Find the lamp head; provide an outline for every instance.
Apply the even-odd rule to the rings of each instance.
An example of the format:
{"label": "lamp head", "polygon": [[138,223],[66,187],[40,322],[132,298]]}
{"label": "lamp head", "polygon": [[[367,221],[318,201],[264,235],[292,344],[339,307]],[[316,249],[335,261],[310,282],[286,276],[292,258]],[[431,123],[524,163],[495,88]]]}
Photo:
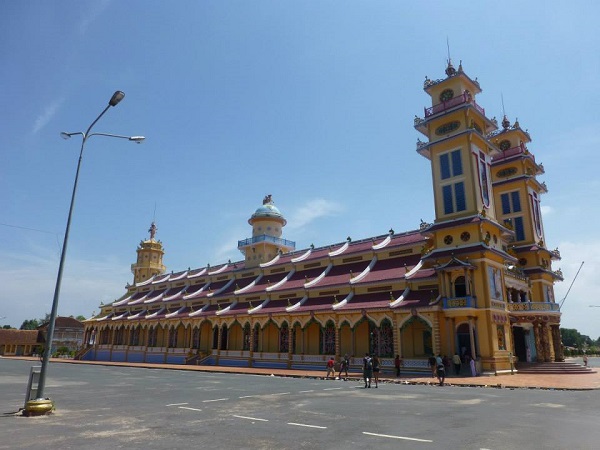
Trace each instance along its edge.
{"label": "lamp head", "polygon": [[120,91],[116,91],[111,98],[109,102],[109,105],[114,107],[115,106],[123,99],[125,95],[124,92]]}
{"label": "lamp head", "polygon": [[62,138],[66,140],[71,138],[71,134],[70,134],[66,132],[61,132],[60,135]]}
{"label": "lamp head", "polygon": [[145,137],[143,136],[131,136],[133,137],[129,137],[129,140],[137,143],[140,144],[145,140]]}

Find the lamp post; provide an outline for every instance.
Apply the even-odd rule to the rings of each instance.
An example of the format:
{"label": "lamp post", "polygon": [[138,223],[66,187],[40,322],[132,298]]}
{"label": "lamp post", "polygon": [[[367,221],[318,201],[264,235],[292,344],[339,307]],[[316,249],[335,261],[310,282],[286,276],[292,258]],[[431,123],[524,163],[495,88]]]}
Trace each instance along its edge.
{"label": "lamp post", "polygon": [[46,414],[54,409],[54,404],[50,399],[44,398],[44,393],[46,378],[54,331],[59,297],[70,228],[79,176],[82,158],[86,142],[91,137],[95,135],[102,136],[125,139],[133,142],[140,143],[145,139],[143,136],[127,136],[105,133],[90,133],[93,127],[110,108],[115,106],[123,99],[125,94],[121,91],[116,91],[113,95],[104,109],[90,125],[85,132],[76,132],[72,133],[62,132],[61,137],[67,139],[75,135],[82,135],[82,141],[78,163],[73,187],[69,211],[63,243],[51,311],[46,336],[46,348],[43,357],[41,369],[39,375],[36,399],[28,401],[25,406],[25,415],[32,415]]}

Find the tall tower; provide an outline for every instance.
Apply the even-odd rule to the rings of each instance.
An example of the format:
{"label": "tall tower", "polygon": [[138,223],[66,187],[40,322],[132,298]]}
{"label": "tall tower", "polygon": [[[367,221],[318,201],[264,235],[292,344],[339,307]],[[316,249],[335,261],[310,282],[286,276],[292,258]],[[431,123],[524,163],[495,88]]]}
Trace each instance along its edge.
{"label": "tall tower", "polygon": [[155,239],[157,228],[153,221],[149,229],[150,239],[141,242],[137,249],[137,262],[131,265],[131,270],[134,275],[134,284],[142,282],[154,276],[165,272],[166,268],[163,264],[163,260],[164,250],[161,241]]}
{"label": "tall tower", "polygon": [[263,204],[254,213],[247,222],[252,226],[252,237],[244,240],[238,241],[238,248],[245,256],[245,263],[246,267],[255,267],[262,263],[270,261],[280,253],[288,252],[295,249],[295,242],[287,240],[281,238],[282,232],[282,228],[286,225],[287,221],[275,205],[270,194],[263,199]]}
{"label": "tall tower", "polygon": [[417,151],[430,161],[435,205],[435,223],[421,227],[423,234],[430,237],[431,247],[424,249],[424,261],[436,270],[442,298],[442,327],[435,339],[444,353],[463,350],[474,357],[480,357],[484,371],[508,367],[508,357],[512,344],[510,340],[510,323],[503,280],[505,266],[516,263],[516,258],[508,253],[507,241],[512,237],[512,231],[497,220],[490,169],[492,158],[501,151],[488,140],[488,135],[497,129],[496,121],[486,117],[484,109],[476,101],[476,97],[481,91],[479,84],[463,71],[462,64],[456,70],[449,59],[445,78],[437,80],[425,79],[424,90],[431,98],[431,106],[424,109],[424,118],[415,117],[415,128],[427,137],[427,142],[417,141]]}
{"label": "tall tower", "polygon": [[[520,360],[538,361],[563,360],[559,328],[560,316],[559,305],[555,303],[554,292],[554,282],[564,280],[560,271],[552,271],[551,260],[560,260],[559,249],[549,250],[546,245],[541,213],[541,195],[547,192],[546,184],[538,181],[537,176],[544,173],[544,169],[527,147],[531,140],[529,133],[521,128],[517,119],[512,126],[505,114],[501,129],[490,136],[493,143],[501,150],[500,154],[494,156],[492,162],[492,177],[497,219],[515,232],[509,243],[511,251],[519,261],[506,273],[517,277],[505,276],[506,288],[511,315],[515,352]],[[519,282],[518,275],[526,276],[527,283]],[[535,315],[530,311],[541,311]]]}

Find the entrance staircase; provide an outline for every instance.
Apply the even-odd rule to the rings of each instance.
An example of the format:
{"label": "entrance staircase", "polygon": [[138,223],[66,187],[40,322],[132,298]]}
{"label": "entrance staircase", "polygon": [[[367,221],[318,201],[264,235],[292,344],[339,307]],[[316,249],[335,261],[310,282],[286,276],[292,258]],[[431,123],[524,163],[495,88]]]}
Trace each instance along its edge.
{"label": "entrance staircase", "polygon": [[521,362],[516,364],[516,368],[520,374],[563,374],[567,375],[576,374],[583,374],[596,373],[596,371],[589,367],[586,367],[582,365],[570,362],[548,362],[526,363]]}

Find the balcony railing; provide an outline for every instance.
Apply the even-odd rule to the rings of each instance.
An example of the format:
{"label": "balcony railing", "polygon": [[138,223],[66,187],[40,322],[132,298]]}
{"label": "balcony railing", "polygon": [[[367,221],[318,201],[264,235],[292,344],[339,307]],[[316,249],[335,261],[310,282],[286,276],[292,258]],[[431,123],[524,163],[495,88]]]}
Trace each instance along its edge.
{"label": "balcony railing", "polygon": [[555,303],[545,302],[524,302],[522,303],[508,303],[508,310],[512,312],[517,312],[521,311],[526,312],[551,311],[559,311],[560,309],[559,304]]}
{"label": "balcony railing", "polygon": [[262,235],[256,236],[243,240],[238,241],[238,249],[259,243],[265,242],[288,248],[295,249],[295,242],[293,241],[266,235]]}
{"label": "balcony railing", "polygon": [[443,298],[443,309],[467,308],[476,308],[477,306],[476,297],[471,296],[462,297]]}
{"label": "balcony railing", "polygon": [[473,105],[482,115],[485,115],[485,109],[478,105],[472,98],[471,94],[465,92],[449,100],[425,109],[425,118],[429,117],[436,114],[464,103],[469,103]]}
{"label": "balcony railing", "polygon": [[510,148],[504,151],[500,154],[492,158],[493,162],[509,158],[520,154],[524,154],[530,156],[535,163],[535,158],[533,154],[530,154],[527,148],[524,143],[520,143],[518,146]]}

